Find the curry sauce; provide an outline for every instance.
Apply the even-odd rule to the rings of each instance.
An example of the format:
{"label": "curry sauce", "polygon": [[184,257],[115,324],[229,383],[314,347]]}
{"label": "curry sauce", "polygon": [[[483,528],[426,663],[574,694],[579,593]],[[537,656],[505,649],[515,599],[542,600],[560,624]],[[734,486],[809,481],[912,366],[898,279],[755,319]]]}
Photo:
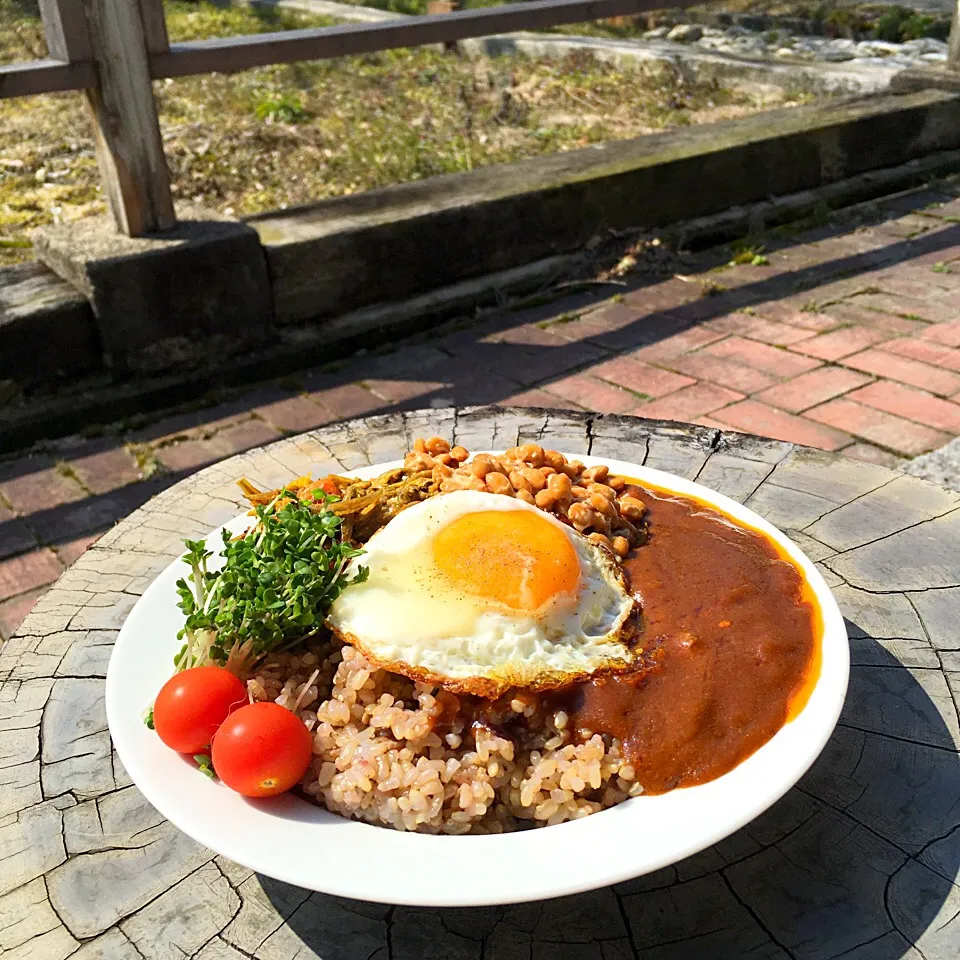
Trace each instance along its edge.
{"label": "curry sauce", "polygon": [[632,590],[642,607],[643,666],[635,672],[591,680],[553,695],[554,705],[566,711],[579,737],[600,733],[619,738],[646,794],[655,794],[708,781],[726,773],[768,741],[800,706],[816,679],[819,661],[819,616],[810,592],[797,568],[762,534],[735,523],[717,511],[693,499],[642,488],[639,494],[647,508],[649,539],[625,564]]}

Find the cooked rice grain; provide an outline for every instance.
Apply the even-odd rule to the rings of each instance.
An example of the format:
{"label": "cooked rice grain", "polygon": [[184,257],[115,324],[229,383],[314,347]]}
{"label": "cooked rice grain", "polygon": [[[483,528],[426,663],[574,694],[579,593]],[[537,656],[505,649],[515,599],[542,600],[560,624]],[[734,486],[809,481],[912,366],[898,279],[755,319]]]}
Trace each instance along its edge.
{"label": "cooked rice grain", "polygon": [[561,711],[539,717],[519,701],[517,713],[527,717],[528,726],[516,742],[485,727],[470,727],[459,717],[434,730],[443,711],[436,689],[373,667],[356,649],[330,642],[297,653],[270,656],[247,685],[254,700],[272,700],[295,711],[314,735],[314,759],[300,787],[304,793],[333,812],[367,822],[435,834],[498,833],[529,826],[551,825],[588,815],[641,793],[632,768],[622,757],[620,743],[595,735],[582,743],[572,742],[567,715]]}

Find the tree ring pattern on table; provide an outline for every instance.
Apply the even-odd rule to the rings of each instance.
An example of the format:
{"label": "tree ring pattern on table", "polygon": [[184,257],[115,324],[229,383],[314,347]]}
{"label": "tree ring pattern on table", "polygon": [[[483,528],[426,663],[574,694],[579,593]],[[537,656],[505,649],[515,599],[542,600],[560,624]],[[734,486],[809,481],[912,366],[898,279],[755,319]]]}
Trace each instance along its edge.
{"label": "tree ring pattern on table", "polygon": [[[595,960],[694,958],[930,958],[960,955],[960,725],[960,495],[886,468],[784,443],[694,426],[584,413],[481,407],[396,413],[332,425],[218,462],[162,493],[110,530],[59,579],[0,652],[0,947],[5,960],[119,960],[170,957],[222,960],[339,957],[349,960],[568,958]],[[532,444],[570,454],[607,456],[679,474],[739,500],[786,532],[821,567],[848,621],[852,656],[850,691],[840,722],[823,754],[799,785],[756,821],[699,855],[637,880],[562,900],[475,909],[423,910],[346,901],[265,879],[201,847],[164,821],[133,787],[112,748],[103,707],[104,680],[112,643],[124,618],[151,580],[181,552],[181,537],[197,538],[240,513],[245,504],[235,480],[244,475],[265,489],[312,470],[314,476],[402,458],[418,437],[438,436],[469,449],[502,449]]]}

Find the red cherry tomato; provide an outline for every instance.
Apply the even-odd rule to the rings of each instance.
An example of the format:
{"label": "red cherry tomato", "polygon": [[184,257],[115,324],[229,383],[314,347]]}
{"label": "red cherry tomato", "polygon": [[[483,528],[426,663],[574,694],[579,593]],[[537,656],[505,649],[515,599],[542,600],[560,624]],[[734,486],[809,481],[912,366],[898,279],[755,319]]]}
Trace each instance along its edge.
{"label": "red cherry tomato", "polygon": [[227,786],[246,797],[271,797],[287,791],[303,777],[312,759],[312,736],[301,721],[288,709],[272,702],[259,702],[242,707],[230,715],[222,724],[212,742],[212,763],[217,775]]}
{"label": "red cherry tomato", "polygon": [[162,742],[177,752],[188,754],[196,754],[206,749],[219,727],[231,711],[247,702],[247,691],[244,683],[230,671],[218,666],[204,666],[185,670],[171,677],[160,691],[153,708],[154,727]]}

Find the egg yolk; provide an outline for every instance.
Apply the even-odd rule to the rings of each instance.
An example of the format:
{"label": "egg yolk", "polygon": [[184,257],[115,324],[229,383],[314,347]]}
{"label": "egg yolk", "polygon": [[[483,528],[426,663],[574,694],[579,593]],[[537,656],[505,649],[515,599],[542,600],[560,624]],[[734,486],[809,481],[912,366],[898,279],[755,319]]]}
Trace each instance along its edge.
{"label": "egg yolk", "polygon": [[578,556],[565,531],[541,516],[521,510],[472,512],[461,516],[437,533],[433,541],[434,564],[439,571],[465,593],[495,601],[512,609],[524,611],[535,611],[557,594],[570,594],[577,589],[580,571]]}

